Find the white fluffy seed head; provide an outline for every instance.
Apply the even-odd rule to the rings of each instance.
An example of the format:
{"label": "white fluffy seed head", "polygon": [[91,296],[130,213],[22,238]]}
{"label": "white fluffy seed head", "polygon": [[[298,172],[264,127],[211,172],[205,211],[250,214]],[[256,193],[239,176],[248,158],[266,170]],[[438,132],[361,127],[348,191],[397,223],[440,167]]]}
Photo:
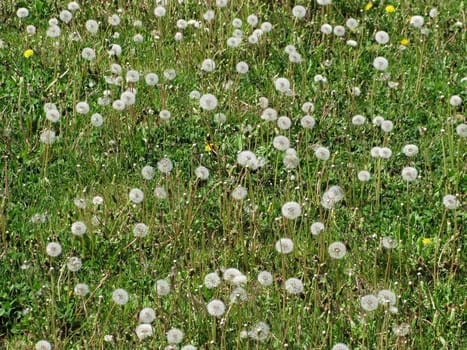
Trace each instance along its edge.
{"label": "white fluffy seed head", "polygon": [[301,215],[302,210],[300,204],[296,202],[292,201],[288,202],[283,205],[281,210],[282,214],[285,218],[293,220],[297,218]]}
{"label": "white fluffy seed head", "polygon": [[292,240],[288,238],[281,238],[276,242],[275,247],[276,251],[283,254],[288,254],[292,252],[294,247],[294,244]]}
{"label": "white fluffy seed head", "polygon": [[213,300],[211,300],[207,305],[207,310],[210,315],[215,317],[219,317],[223,315],[225,312],[225,305],[221,300],[215,299]]}
{"label": "white fluffy seed head", "polygon": [[299,279],[295,278],[290,278],[285,281],[285,287],[286,291],[290,294],[301,294],[304,290],[303,282]]}

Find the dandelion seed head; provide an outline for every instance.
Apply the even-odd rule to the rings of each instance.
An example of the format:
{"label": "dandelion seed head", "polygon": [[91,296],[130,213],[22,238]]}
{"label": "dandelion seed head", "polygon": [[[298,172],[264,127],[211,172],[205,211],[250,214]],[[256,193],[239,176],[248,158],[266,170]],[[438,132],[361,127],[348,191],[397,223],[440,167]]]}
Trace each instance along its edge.
{"label": "dandelion seed head", "polygon": [[217,273],[215,272],[211,272],[206,275],[204,279],[204,286],[205,284],[206,288],[211,289],[215,288],[220,285],[221,281],[221,279]]}
{"label": "dandelion seed head", "polygon": [[359,172],[357,175],[358,179],[363,182],[368,182],[370,180],[371,176],[371,175],[368,171],[364,170],[360,171]]}
{"label": "dandelion seed head", "polygon": [[261,321],[252,326],[249,332],[248,331],[248,335],[251,339],[262,342],[266,340],[269,336],[270,332],[270,326],[266,323]]}
{"label": "dandelion seed head", "polygon": [[312,235],[316,236],[320,234],[324,231],[325,227],[323,223],[319,222],[314,222],[311,226],[310,228]]}
{"label": "dandelion seed head", "polygon": [[358,25],[359,25],[358,21],[354,18],[350,18],[346,20],[346,27],[350,29],[350,30],[354,30],[357,29]]}
{"label": "dandelion seed head", "polygon": [[211,300],[207,305],[207,310],[210,315],[215,317],[219,317],[223,315],[225,312],[225,305],[221,300],[215,299],[213,300]]}
{"label": "dandelion seed head", "polygon": [[199,180],[203,180],[203,181],[208,179],[210,174],[208,169],[206,167],[202,166],[198,166],[195,170],[195,175]]}
{"label": "dandelion seed head", "polygon": [[397,247],[397,241],[390,237],[387,236],[382,238],[382,246],[387,249],[393,249]]}
{"label": "dandelion seed head", "polygon": [[403,324],[395,325],[392,328],[393,333],[398,337],[403,337],[409,334],[410,330],[410,328],[409,324],[405,323],[401,323]]}
{"label": "dandelion seed head", "polygon": [[379,291],[377,296],[380,304],[383,305],[385,305],[392,306],[396,304],[396,296],[394,292],[390,290],[386,289],[384,289]]}
{"label": "dandelion seed head", "polygon": [[125,290],[120,288],[115,290],[114,290],[112,294],[112,301],[118,305],[124,305],[128,302],[129,298],[128,292]]}
{"label": "dandelion seed head", "polygon": [[301,19],[306,16],[306,12],[307,12],[306,8],[300,5],[293,6],[292,13],[295,18]]}
{"label": "dandelion seed head", "polygon": [[276,251],[283,254],[288,254],[292,252],[294,247],[294,244],[292,240],[288,238],[281,238],[276,242],[275,247]]}
{"label": "dandelion seed head", "polygon": [[46,340],[39,340],[35,345],[35,350],[51,350],[52,348],[52,346],[50,342]]}
{"label": "dandelion seed head", "polygon": [[373,294],[369,294],[364,296],[360,299],[360,304],[363,310],[368,312],[376,310],[378,308],[379,302],[378,298],[374,295]]}
{"label": "dandelion seed head", "polygon": [[99,127],[102,126],[104,121],[102,115],[98,113],[93,113],[91,117],[91,125],[95,127]]}
{"label": "dandelion seed head", "polygon": [[73,271],[71,272],[76,272],[80,270],[82,266],[82,260],[78,257],[70,257],[67,261],[67,266],[68,270]]}
{"label": "dandelion seed head", "polygon": [[161,173],[168,174],[172,171],[173,167],[173,165],[172,161],[168,158],[162,158],[162,159],[158,161],[157,166],[158,169]]}
{"label": "dandelion seed head", "polygon": [[200,105],[201,108],[208,111],[211,111],[217,108],[218,102],[217,98],[214,95],[210,94],[205,94],[203,95],[202,95],[199,101]]}
{"label": "dandelion seed head", "polygon": [[301,126],[306,129],[313,129],[316,123],[315,119],[311,116],[310,115],[306,115],[301,118]]}
{"label": "dandelion seed head", "polygon": [[248,299],[248,295],[245,289],[241,287],[236,287],[232,292],[229,297],[229,301],[232,303],[239,303],[247,300]]}
{"label": "dandelion seed head", "polygon": [[273,277],[271,273],[267,271],[263,271],[259,272],[257,277],[258,283],[265,287],[270,286],[273,282]]}
{"label": "dandelion seed head", "polygon": [[90,19],[86,21],[85,26],[86,29],[89,33],[94,34],[98,32],[99,26],[98,22],[92,19]]}
{"label": "dandelion seed head", "polygon": [[323,24],[320,29],[323,34],[328,35],[332,33],[333,31],[333,29],[331,25],[327,24]]}
{"label": "dandelion seed head", "polygon": [[155,285],[156,293],[160,296],[165,296],[171,293],[171,286],[169,282],[167,280],[161,279],[159,280],[157,280]]}
{"label": "dandelion seed head", "polygon": [[277,112],[275,109],[271,108],[265,108],[262,113],[260,118],[266,121],[275,121],[277,118],[278,113]]}
{"label": "dandelion seed head", "polygon": [[301,215],[302,209],[299,203],[293,201],[285,203],[282,207],[281,210],[283,216],[288,219],[293,220],[297,218]]}
{"label": "dandelion seed head", "polygon": [[388,43],[390,39],[390,38],[388,33],[384,31],[378,31],[375,35],[375,39],[378,43],[383,45]]}
{"label": "dandelion seed head", "polygon": [[281,151],[285,151],[290,147],[290,143],[289,139],[285,136],[281,135],[277,135],[273,140],[273,147],[278,150]]}
{"label": "dandelion seed head", "polygon": [[258,23],[258,17],[254,14],[252,14],[247,17],[247,22],[250,26],[255,27]]}
{"label": "dandelion seed head", "polygon": [[143,308],[139,313],[138,318],[139,322],[145,324],[149,324],[153,322],[155,320],[156,316],[155,311],[153,308],[147,307],[145,308]]}
{"label": "dandelion seed head", "polygon": [[320,160],[325,161],[329,160],[330,156],[330,152],[328,148],[321,146],[316,149],[314,155],[315,153],[316,158],[317,158]]}
{"label": "dandelion seed head", "polygon": [[379,56],[374,59],[373,64],[374,68],[379,71],[383,71],[387,69],[388,67],[388,62],[386,58]]}
{"label": "dandelion seed head", "polygon": [[410,23],[412,27],[417,28],[421,28],[424,24],[424,19],[423,17],[419,15],[415,15],[410,18]]}
{"label": "dandelion seed head", "polygon": [[84,101],[82,101],[77,103],[75,108],[77,113],[83,115],[88,113],[90,109],[90,107],[88,103]]}
{"label": "dandelion seed head", "polygon": [[155,188],[153,193],[156,198],[161,199],[165,199],[167,198],[167,194],[166,190],[162,187],[159,186]]}
{"label": "dandelion seed head", "polygon": [[201,70],[205,71],[206,72],[211,72],[215,70],[216,66],[215,61],[211,59],[204,59],[201,65]]}
{"label": "dandelion seed head", "polygon": [[142,340],[152,336],[153,332],[153,327],[149,324],[144,323],[140,324],[136,327],[135,332],[139,340]]}
{"label": "dandelion seed head", "polygon": [[142,177],[146,180],[150,180],[154,177],[155,173],[155,171],[153,167],[149,165],[147,165],[143,167],[141,171]]}
{"label": "dandelion seed head", "polygon": [[61,21],[67,24],[72,20],[73,16],[73,15],[70,11],[66,10],[62,10],[59,14],[59,17]]}
{"label": "dandelion seed head", "polygon": [[444,196],[442,202],[446,209],[451,210],[457,209],[460,205],[460,201],[458,200],[456,196],[449,194]]}
{"label": "dandelion seed head", "polygon": [[330,244],[328,248],[328,252],[331,258],[336,259],[341,259],[346,255],[347,251],[345,244],[344,244],[341,242],[334,242]]}
{"label": "dandelion seed head", "polygon": [[286,291],[290,294],[300,294],[304,291],[304,287],[303,283],[300,279],[294,278],[290,278],[285,281],[285,287]]}
{"label": "dandelion seed head", "polygon": [[332,350],[350,350],[350,349],[346,344],[342,343],[338,343],[334,345],[331,349]]}
{"label": "dandelion seed head", "polygon": [[79,297],[84,297],[88,294],[90,290],[88,285],[84,283],[79,283],[75,285],[74,290],[75,295],[76,295]]}
{"label": "dandelion seed head", "polygon": [[81,236],[86,233],[87,229],[87,228],[85,223],[81,221],[77,221],[72,224],[71,229],[72,234],[76,236]]}
{"label": "dandelion seed head", "polygon": [[239,185],[232,191],[231,195],[233,199],[239,201],[245,199],[248,193],[247,189],[244,187],[240,185]]}
{"label": "dandelion seed head", "polygon": [[412,157],[418,154],[419,150],[417,146],[413,144],[407,144],[402,148],[402,152],[408,157]]}
{"label": "dandelion seed head", "polygon": [[170,344],[178,344],[183,341],[184,336],[184,332],[181,330],[177,328],[171,328],[166,334],[167,342]]}
{"label": "dandelion seed head", "polygon": [[341,25],[338,25],[334,27],[333,30],[334,35],[339,36],[337,37],[342,37],[344,36],[346,31],[345,27]]}
{"label": "dandelion seed head", "polygon": [[461,97],[457,95],[452,95],[454,96],[451,96],[449,101],[451,106],[452,106],[456,107],[461,105],[462,103],[462,99]]}
{"label": "dandelion seed head", "polygon": [[404,167],[402,170],[402,177],[404,181],[411,182],[416,180],[418,176],[418,170],[412,167]]}
{"label": "dandelion seed head", "polygon": [[51,242],[47,244],[46,249],[46,254],[51,257],[56,257],[60,255],[62,251],[62,247],[60,243],[56,242]]}
{"label": "dandelion seed head", "polygon": [[385,132],[386,133],[388,133],[392,131],[394,126],[392,121],[388,120],[384,120],[381,124],[381,130]]}
{"label": "dandelion seed head", "polygon": [[282,93],[284,93],[290,90],[290,83],[288,79],[283,77],[282,77],[275,79],[274,83],[276,90]]}
{"label": "dandelion seed head", "polygon": [[148,233],[149,228],[146,224],[142,223],[138,223],[134,225],[133,229],[133,233],[135,237],[141,238],[145,237]]}

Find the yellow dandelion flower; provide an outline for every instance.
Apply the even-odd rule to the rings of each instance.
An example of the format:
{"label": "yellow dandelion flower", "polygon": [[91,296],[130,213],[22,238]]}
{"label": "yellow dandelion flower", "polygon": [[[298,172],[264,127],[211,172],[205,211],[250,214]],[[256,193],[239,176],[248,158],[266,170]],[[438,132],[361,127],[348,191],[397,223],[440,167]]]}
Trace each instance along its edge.
{"label": "yellow dandelion flower", "polygon": [[24,51],[23,55],[25,58],[29,58],[29,57],[33,56],[34,52],[32,49],[28,49]]}
{"label": "yellow dandelion flower", "polygon": [[207,143],[204,148],[206,152],[210,152],[215,151],[215,150],[217,147],[217,145],[213,143]]}
{"label": "yellow dandelion flower", "polygon": [[430,244],[432,242],[433,238],[423,238],[422,241],[423,244],[426,245]]}
{"label": "yellow dandelion flower", "polygon": [[369,11],[373,6],[373,1],[372,3],[371,1],[367,3],[364,8],[365,11]]}
{"label": "yellow dandelion flower", "polygon": [[388,13],[392,13],[395,12],[395,7],[393,5],[389,5],[385,7],[385,11]]}
{"label": "yellow dandelion flower", "polygon": [[400,43],[401,45],[406,46],[409,44],[409,40],[405,38],[401,40]]}

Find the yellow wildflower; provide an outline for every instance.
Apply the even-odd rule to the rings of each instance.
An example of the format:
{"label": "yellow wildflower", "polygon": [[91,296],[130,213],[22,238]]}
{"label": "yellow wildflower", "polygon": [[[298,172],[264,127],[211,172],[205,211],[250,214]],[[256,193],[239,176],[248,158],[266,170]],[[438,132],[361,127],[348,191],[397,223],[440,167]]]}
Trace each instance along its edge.
{"label": "yellow wildflower", "polygon": [[207,143],[204,148],[206,152],[210,152],[215,151],[215,150],[217,147],[217,145],[213,143]]}
{"label": "yellow wildflower", "polygon": [[369,11],[373,6],[373,1],[372,3],[371,1],[367,3],[364,8],[366,10],[364,11]]}
{"label": "yellow wildflower", "polygon": [[400,43],[401,45],[406,46],[409,44],[409,40],[405,38],[401,40]]}
{"label": "yellow wildflower", "polygon": [[385,11],[388,13],[392,13],[395,12],[395,7],[393,5],[389,5],[385,7]]}
{"label": "yellow wildflower", "polygon": [[34,52],[32,49],[28,49],[24,51],[23,55],[25,58],[29,58],[29,57],[33,56]]}
{"label": "yellow wildflower", "polygon": [[430,244],[432,242],[433,238],[423,238],[422,241],[423,244],[426,245]]}

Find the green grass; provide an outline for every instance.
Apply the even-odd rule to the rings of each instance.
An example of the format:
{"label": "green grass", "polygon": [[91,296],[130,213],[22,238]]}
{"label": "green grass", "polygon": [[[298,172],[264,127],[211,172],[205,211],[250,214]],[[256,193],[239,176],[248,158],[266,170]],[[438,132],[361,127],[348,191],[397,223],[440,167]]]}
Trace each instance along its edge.
{"label": "green grass", "polygon": [[[191,343],[199,349],[330,349],[340,341],[353,349],[466,349],[466,265],[465,244],[466,142],[455,127],[465,122],[465,102],[455,107],[449,103],[453,94],[465,101],[467,77],[464,2],[394,2],[395,12],[387,13],[383,2],[375,2],[367,12],[363,1],[336,1],[326,7],[303,1],[232,1],[222,10],[211,1],[216,18],[209,23],[202,18],[209,6],[191,1],[170,1],[165,18],[155,18],[153,2],[81,2],[70,23],[59,23],[61,34],[56,40],[45,36],[49,20],[68,6],[65,1],[7,1],[0,4],[0,149],[1,153],[0,224],[0,348],[31,350],[40,339],[47,339],[55,349],[163,349],[168,345],[165,333],[175,326],[186,334],[180,346]],[[206,274],[233,267],[245,274],[247,299],[236,304],[229,301],[235,286],[225,281],[212,290],[203,285]],[[396,294],[397,313],[383,305],[368,313],[359,305],[362,297],[388,288]],[[137,88],[136,103],[122,111],[97,103],[107,89],[112,102],[129,88]],[[270,107],[293,122],[287,131],[261,119],[260,97],[268,97]],[[300,161],[298,167],[288,170],[283,163],[284,153],[272,147],[276,135],[287,136]],[[140,341],[135,333],[140,309],[154,308],[153,336]],[[262,35],[256,45],[247,42],[254,29],[246,22],[251,13],[273,25],[272,31]],[[342,25],[351,17],[358,20],[358,28],[342,37],[320,33],[321,24]],[[237,153],[248,149],[267,161],[258,170],[246,169],[237,163]],[[214,111],[203,110],[189,95],[192,90],[214,94],[220,103]],[[320,204],[324,192],[332,185],[340,185],[345,196],[331,211]],[[314,102],[316,125],[311,131],[300,126],[303,102]],[[234,17],[242,20],[243,39],[239,48],[227,47]],[[264,342],[240,336],[262,321],[271,329]],[[284,218],[280,212],[283,204],[292,200],[301,203],[302,213],[295,221]],[[332,260],[328,253],[329,243],[341,240],[348,248],[344,259]],[[227,310],[219,319],[209,315],[205,306],[213,299],[223,300]],[[118,86],[105,83],[112,63],[121,64],[123,81]],[[286,256],[275,251],[276,240],[285,237],[294,240],[294,251]],[[294,296],[285,290],[284,282],[294,276],[304,283],[304,292]],[[277,91],[273,82],[280,76],[291,80],[292,97]],[[56,124],[45,117],[44,103],[55,103],[62,116]],[[129,302],[122,307],[112,301],[112,291],[121,287],[129,293]],[[394,123],[394,129],[386,134],[371,122],[377,114]],[[284,49],[292,43],[302,56],[302,64],[290,63]],[[153,286],[162,278],[171,283],[171,294],[160,297]],[[175,164],[169,175],[158,172],[156,163],[165,156]],[[40,134],[44,129],[53,129],[58,137],[51,146],[40,142]],[[372,158],[370,152],[374,146],[391,148],[390,159]],[[407,165],[417,169],[419,177],[413,182],[405,182],[400,174]],[[272,272],[273,284],[265,288],[256,281],[259,271]],[[128,195],[132,188],[140,188],[146,196],[141,204],[132,204]],[[78,220],[86,223],[87,231],[82,237],[72,236],[71,225]],[[427,35],[410,25],[410,16],[423,15]],[[46,255],[46,245],[58,241],[63,251],[57,258]],[[457,195],[458,209],[448,211],[443,204],[444,195]],[[65,266],[70,256],[82,258],[82,268],[74,273]],[[313,153],[319,144],[330,149],[330,160],[318,160]],[[294,19],[291,10],[296,3],[308,7],[305,19]],[[371,63],[379,55],[390,62],[387,70],[379,73]],[[243,201],[232,200],[231,192],[240,184],[249,192]],[[147,237],[134,237],[133,226],[141,222],[150,227]],[[201,164],[211,171],[207,181],[197,180],[194,170]],[[83,26],[89,18],[100,22],[99,31],[92,36]],[[390,43],[380,46],[373,38],[377,30],[387,31]],[[401,152],[405,144],[417,144],[419,153],[410,159]],[[213,58],[217,68],[209,74],[200,70],[203,59]],[[93,47],[97,56],[91,63],[80,57],[83,47]],[[87,283],[91,292],[81,299],[73,290],[77,283]],[[144,76],[151,71],[159,75],[158,87],[146,86]],[[127,70],[140,71],[140,81],[134,84],[124,81]],[[155,177],[146,181],[140,173],[145,164],[155,167]],[[120,8],[121,25],[110,27],[106,19]],[[105,120],[101,128],[90,125],[91,114],[100,112]],[[326,228],[319,236],[312,236],[309,226],[319,220]],[[178,19],[199,21],[199,27],[176,28]],[[76,111],[78,101],[88,101],[91,111],[83,116]],[[249,66],[248,74],[238,75],[234,66],[244,60]],[[358,113],[367,117],[364,126],[352,126],[352,117]],[[371,172],[370,182],[360,182],[356,174],[362,169]],[[390,237],[398,243],[394,249],[383,248],[382,237]],[[107,53],[112,43],[123,47],[119,58]],[[409,334],[398,337],[393,328],[407,323]],[[167,192],[167,199],[158,199],[152,192],[161,185]],[[20,6],[29,8],[29,16],[21,20],[15,13]],[[214,122],[214,114],[223,112],[228,117],[224,125]],[[178,73],[173,81],[164,78],[164,70],[172,68]],[[158,119],[164,108],[172,113],[168,122]],[[36,25],[37,34],[27,35],[26,25]],[[103,196],[102,206],[91,203],[94,196]],[[317,73],[327,78],[327,83],[313,81]],[[143,43],[134,43],[134,34],[143,34]],[[75,199],[85,199],[86,208],[77,207]],[[432,19],[428,14],[433,6],[440,12]],[[30,58],[22,56],[27,48],[35,51]],[[174,40],[175,32],[183,32],[183,40]],[[354,87],[362,89],[359,97],[351,94]],[[32,219],[37,214],[45,214],[43,222]],[[345,44],[348,39],[357,41],[356,48]],[[142,27],[133,26],[134,20],[142,20]],[[402,49],[400,43],[405,38],[409,43]],[[79,33],[80,41],[69,39]]]}

